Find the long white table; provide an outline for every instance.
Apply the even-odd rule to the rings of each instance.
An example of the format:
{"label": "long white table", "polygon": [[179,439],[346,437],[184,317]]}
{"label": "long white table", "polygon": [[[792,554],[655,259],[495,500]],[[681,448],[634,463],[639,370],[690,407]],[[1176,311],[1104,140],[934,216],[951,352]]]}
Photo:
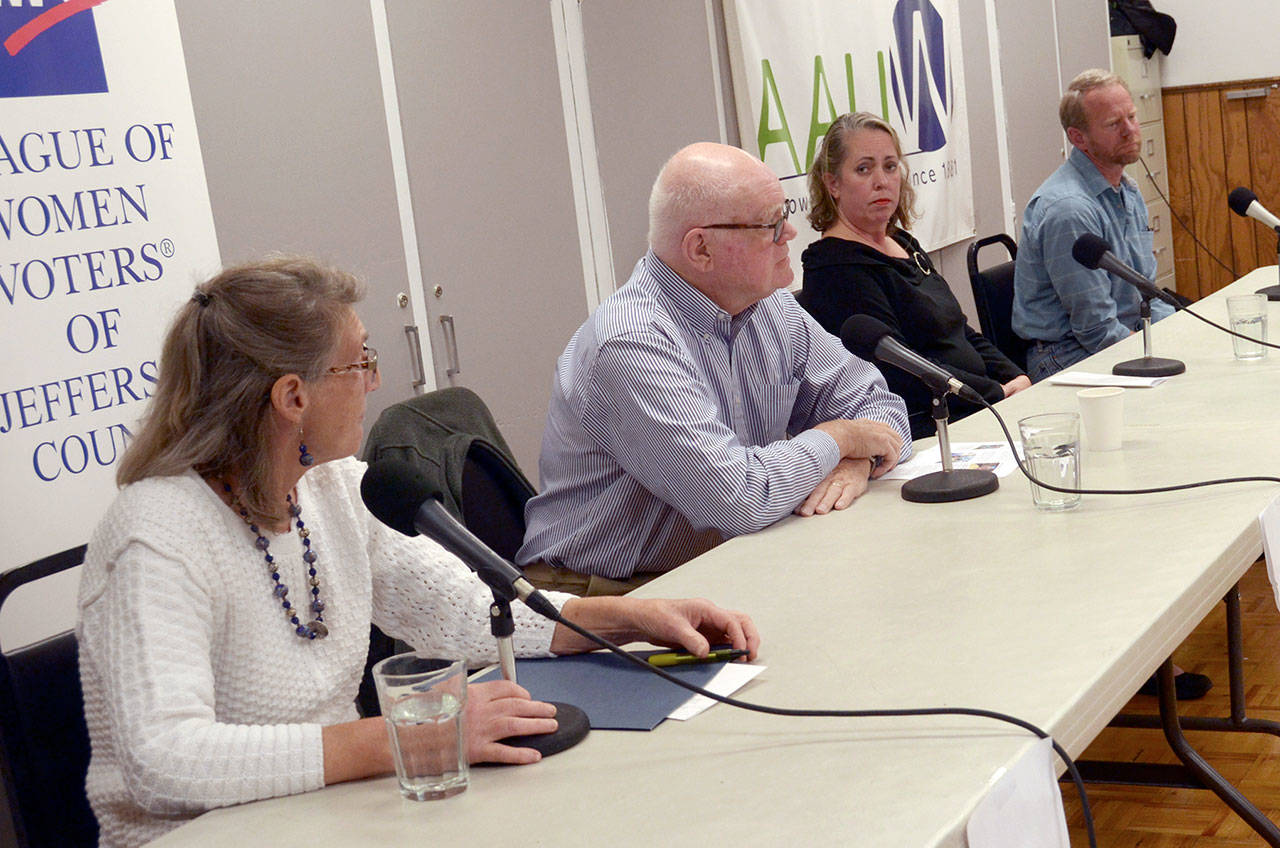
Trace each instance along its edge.
{"label": "long white table", "polygon": [[[848,511],[808,519],[790,518],[762,532],[730,541],[640,590],[646,596],[703,595],[752,613],[764,636],[764,673],[741,693],[745,699],[775,705],[836,708],[979,707],[1015,714],[1050,731],[1074,757],[1083,750],[1139,686],[1228,591],[1262,551],[1257,515],[1280,491],[1276,484],[1254,483],[1148,496],[1089,496],[1071,513],[1035,512],[1025,479],[1013,475],[991,496],[956,504],[913,504],[900,500],[897,483],[878,483]],[[579,747],[526,768],[476,768],[468,792],[445,802],[401,801],[391,777],[210,812],[154,843],[159,846],[241,846],[248,844],[499,844],[506,838],[533,845],[774,845],[963,846],[966,820],[999,770],[1015,762],[1033,738],[998,722],[964,718],[860,719],[777,718],[718,706],[689,723],[667,722],[651,733],[593,731]],[[1234,361],[1229,337],[1182,314],[1154,326],[1155,354],[1185,360],[1188,372],[1156,388],[1127,391],[1123,450],[1082,456],[1085,486],[1127,488],[1250,474],[1280,474],[1280,439],[1275,439],[1280,351],[1255,364]],[[1009,426],[1028,413],[1076,410],[1075,388],[1041,385],[998,404]],[[1276,268],[1262,268],[1192,308],[1225,324],[1224,294],[1276,282]],[[954,442],[1002,439],[994,417],[983,411],[951,427]],[[1141,339],[1134,336],[1082,364],[1093,372],[1141,354]]]}

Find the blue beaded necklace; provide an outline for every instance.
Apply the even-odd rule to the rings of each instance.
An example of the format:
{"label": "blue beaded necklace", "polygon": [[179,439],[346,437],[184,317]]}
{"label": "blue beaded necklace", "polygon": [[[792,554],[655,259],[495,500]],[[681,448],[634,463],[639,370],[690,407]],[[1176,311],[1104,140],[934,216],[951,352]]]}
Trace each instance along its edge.
{"label": "blue beaded necklace", "polygon": [[303,548],[302,559],[307,568],[312,599],[309,606],[314,618],[306,624],[301,623],[296,610],[288,597],[289,587],[282,582],[273,557],[269,550],[269,541],[251,519],[229,484],[224,482],[223,488],[230,498],[230,503],[256,536],[255,545],[263,553],[273,584],[272,595],[280,601],[286,618],[298,637],[310,640],[326,638],[329,631],[323,620],[324,603],[320,598],[320,583],[315,565],[318,555],[311,549],[310,534],[301,517],[301,505],[294,503],[291,493],[286,495],[289,515],[296,524],[296,529]]}

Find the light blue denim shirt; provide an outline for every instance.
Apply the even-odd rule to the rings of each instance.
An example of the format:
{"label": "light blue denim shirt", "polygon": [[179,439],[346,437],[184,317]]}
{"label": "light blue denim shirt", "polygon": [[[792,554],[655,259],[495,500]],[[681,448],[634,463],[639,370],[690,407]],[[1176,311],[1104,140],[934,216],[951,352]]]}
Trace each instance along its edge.
{"label": "light blue denim shirt", "polygon": [[[1063,367],[1106,347],[1140,329],[1140,294],[1129,283],[1104,271],[1086,269],[1071,256],[1073,243],[1084,233],[1094,233],[1109,243],[1115,256],[1151,279],[1157,267],[1145,204],[1136,185],[1126,175],[1118,188],[1112,186],[1083,152],[1074,148],[1069,158],[1041,185],[1026,207],[1015,269],[1015,294],[1012,319],[1013,331],[1030,340],[1054,343],[1056,363]],[[1162,302],[1151,303],[1153,322],[1173,313],[1173,308]]]}

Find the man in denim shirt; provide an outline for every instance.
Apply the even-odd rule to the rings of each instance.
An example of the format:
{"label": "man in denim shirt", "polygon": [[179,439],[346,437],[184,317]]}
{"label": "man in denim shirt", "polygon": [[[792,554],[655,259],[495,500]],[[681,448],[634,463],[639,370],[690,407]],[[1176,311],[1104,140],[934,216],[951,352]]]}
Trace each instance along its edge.
{"label": "man in denim shirt", "polygon": [[[1145,204],[1137,186],[1124,173],[1124,167],[1138,161],[1142,134],[1132,99],[1124,81],[1109,72],[1094,69],[1083,72],[1071,82],[1060,104],[1060,120],[1074,149],[1067,160],[1040,187],[1025,208],[1021,241],[1015,267],[1015,295],[1012,320],[1014,332],[1033,342],[1027,358],[1028,374],[1035,382],[1077,362],[1140,329],[1140,295],[1130,284],[1104,270],[1089,270],[1074,260],[1070,252],[1078,236],[1091,232],[1107,241],[1118,258],[1149,278],[1154,276],[1156,266]],[[1174,311],[1164,302],[1151,303],[1152,320],[1160,320]]]}

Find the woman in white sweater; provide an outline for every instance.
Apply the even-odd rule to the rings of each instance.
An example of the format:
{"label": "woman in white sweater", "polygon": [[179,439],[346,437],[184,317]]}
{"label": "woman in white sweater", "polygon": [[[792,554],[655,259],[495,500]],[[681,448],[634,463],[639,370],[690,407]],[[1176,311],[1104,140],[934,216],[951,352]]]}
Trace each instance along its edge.
{"label": "woman in white sweater", "polygon": [[[305,260],[279,259],[227,270],[199,287],[168,332],[149,414],[118,470],[122,490],[91,539],[80,586],[80,663],[92,752],[86,787],[106,846],[142,844],[210,808],[320,788],[329,784],[393,771],[383,719],[357,719],[354,702],[367,651],[369,622],[425,652],[491,661],[496,651],[486,623],[490,592],[457,560],[427,538],[399,536],[365,511],[358,491],[364,465],[351,457],[360,447],[366,393],[378,387],[377,357],[352,306],[364,292],[356,278]],[[567,617],[621,641],[643,639],[705,653],[709,639],[756,651],[759,639],[749,617],[700,602],[550,596]],[[470,760],[527,764],[540,758],[536,751],[499,744],[497,739],[554,730],[554,710],[511,682],[472,685],[465,712]],[[519,606],[516,613],[515,651],[525,656],[570,653],[594,646]]]}

